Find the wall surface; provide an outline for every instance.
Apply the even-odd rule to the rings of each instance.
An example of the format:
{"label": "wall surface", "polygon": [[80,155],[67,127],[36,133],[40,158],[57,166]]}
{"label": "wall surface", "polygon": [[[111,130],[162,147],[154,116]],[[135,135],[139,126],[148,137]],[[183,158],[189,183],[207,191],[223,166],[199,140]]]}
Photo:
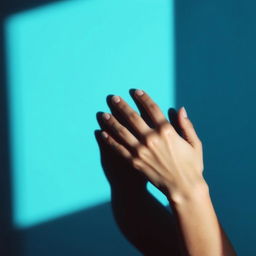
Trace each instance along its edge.
{"label": "wall surface", "polygon": [[204,144],[205,164],[205,177],[210,185],[211,193],[217,213],[224,227],[235,246],[239,255],[255,255],[255,248],[256,238],[255,234],[256,226],[255,215],[256,217],[255,197],[256,193],[255,176],[256,165],[255,160],[255,144],[256,138],[255,127],[256,69],[256,17],[254,12],[256,5],[255,1],[218,1],[199,1],[193,2],[184,0],[176,1],[176,71],[177,105],[187,105],[188,113],[193,121]]}
{"label": "wall surface", "polygon": [[[14,255],[71,255],[82,255],[86,252],[90,255],[117,255],[121,250],[123,255],[135,255],[139,253],[128,243],[119,230],[113,218],[110,205],[110,187],[101,167],[99,150],[93,131],[99,128],[96,118],[97,111],[109,111],[105,97],[110,94],[120,95],[134,107],[136,106],[129,95],[129,88],[143,88],[156,100],[167,115],[167,109],[175,104],[174,71],[174,19],[172,2],[165,0],[161,1],[155,0],[121,1],[116,0],[52,1],[13,1],[5,6],[2,22],[2,36],[3,67],[2,74],[4,82],[2,86],[6,92],[6,112],[2,114],[8,116],[6,128],[9,138],[9,151],[5,153],[9,156],[10,166],[6,170],[10,187],[6,186],[6,199],[9,203],[9,225],[15,229],[15,248]],[[150,191],[164,204],[168,201],[149,184]]]}
{"label": "wall surface", "polygon": [[[128,93],[129,88],[141,88],[147,90],[165,112],[170,107],[185,106],[204,144],[205,176],[209,184],[213,202],[221,223],[234,245],[239,255],[254,255],[256,238],[253,232],[256,228],[254,198],[256,190],[255,181],[255,107],[256,25],[255,10],[256,4],[252,0],[244,2],[236,0],[178,1],[156,0],[120,1],[115,0],[57,1],[12,0],[5,3],[0,14],[0,83],[1,145],[0,149],[1,165],[4,171],[0,173],[0,201],[2,212],[0,219],[0,233],[6,255],[18,256],[89,255],[137,255],[141,254],[126,239],[117,227],[110,204],[110,188],[99,161],[99,152],[93,133],[98,127],[95,116],[97,111],[107,111],[106,94],[119,94],[135,107]],[[167,202],[150,186],[151,191],[163,203]]]}

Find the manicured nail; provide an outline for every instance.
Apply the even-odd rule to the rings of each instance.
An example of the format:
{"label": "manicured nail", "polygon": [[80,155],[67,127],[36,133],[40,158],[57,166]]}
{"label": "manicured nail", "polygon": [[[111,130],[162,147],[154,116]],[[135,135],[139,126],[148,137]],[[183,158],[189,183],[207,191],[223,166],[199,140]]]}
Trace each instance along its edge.
{"label": "manicured nail", "polygon": [[142,90],[136,89],[135,93],[137,94],[135,95],[142,96],[144,93]]}
{"label": "manicured nail", "polygon": [[114,103],[119,103],[120,101],[120,97],[118,96],[114,96],[113,95],[112,100]]}
{"label": "manicured nail", "polygon": [[184,106],[182,108],[183,112],[183,116],[184,118],[188,118],[187,112]]}
{"label": "manicured nail", "polygon": [[104,131],[102,132],[101,133],[102,137],[105,139],[109,138],[108,137],[108,134]]}
{"label": "manicured nail", "polygon": [[110,119],[110,115],[107,113],[105,113],[102,115],[105,120],[109,120]]}

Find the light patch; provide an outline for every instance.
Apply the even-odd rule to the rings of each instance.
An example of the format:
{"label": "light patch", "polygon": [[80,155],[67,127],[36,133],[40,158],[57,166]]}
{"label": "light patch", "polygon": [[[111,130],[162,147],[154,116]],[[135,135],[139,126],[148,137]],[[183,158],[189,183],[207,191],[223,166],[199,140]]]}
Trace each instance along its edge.
{"label": "light patch", "polygon": [[[173,6],[170,0],[132,0],[128,1],[112,0],[90,0],[86,1],[68,1],[46,5],[46,6],[10,16],[5,22],[8,68],[8,82],[10,110],[13,171],[12,173],[14,220],[15,227],[27,227],[110,200],[110,188],[101,168],[98,146],[93,131],[99,127],[95,116],[97,111],[109,111],[105,100],[108,94],[119,94],[135,108],[128,92],[129,88],[139,88],[147,91],[166,113],[168,108],[174,105],[174,65]],[[151,187],[149,188],[164,204],[165,200]]]}

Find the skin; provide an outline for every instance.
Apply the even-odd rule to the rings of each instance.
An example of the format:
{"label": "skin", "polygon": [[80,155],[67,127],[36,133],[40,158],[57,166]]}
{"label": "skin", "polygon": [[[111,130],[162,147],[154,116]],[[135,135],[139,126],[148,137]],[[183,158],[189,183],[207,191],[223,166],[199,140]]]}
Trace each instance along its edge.
{"label": "skin", "polygon": [[[205,256],[231,256],[236,255],[235,251],[217,218],[210,196],[209,187],[203,176],[204,165],[203,164],[203,152],[202,143],[198,137],[191,121],[190,121],[184,108],[179,109],[177,117],[178,124],[181,130],[180,135],[175,128],[166,118],[158,106],[149,96],[146,92],[140,90],[136,90],[134,96],[135,99],[149,117],[151,125],[135,111],[119,96],[113,96],[111,99],[111,108],[127,122],[122,122],[114,115],[110,113],[105,113],[102,115],[103,127],[101,133],[104,143],[117,154],[126,166],[130,166],[130,171],[136,173],[142,183],[147,180],[157,187],[168,199],[172,207],[175,218],[177,230],[176,234],[180,236],[180,255]],[[133,189],[134,197],[138,196],[137,201],[143,194],[139,190]],[[145,204],[146,208],[150,204]],[[165,215],[167,220],[169,215]],[[171,250],[169,255],[173,255]],[[139,201],[137,205],[141,205]],[[164,235],[168,235],[167,231]]]}
{"label": "skin", "polygon": [[[111,187],[111,202],[113,216],[120,230],[127,240],[143,254],[141,255],[153,256],[157,255],[166,256],[172,252],[171,256],[180,256],[183,249],[177,229],[177,224],[170,207],[163,206],[147,189],[147,178],[135,169],[117,152],[102,138],[100,130],[95,130],[95,136],[99,146],[102,168]],[[125,124],[125,120],[122,117],[113,107],[111,101],[111,96],[107,96],[107,100],[112,113],[120,122]],[[97,119],[102,130],[107,130],[110,134],[111,131],[102,119],[102,112],[97,112]],[[173,117],[169,119],[175,125],[177,112],[173,109],[169,109],[169,114]],[[141,116],[150,123],[147,117],[141,108]],[[131,91],[131,96],[134,94]]]}

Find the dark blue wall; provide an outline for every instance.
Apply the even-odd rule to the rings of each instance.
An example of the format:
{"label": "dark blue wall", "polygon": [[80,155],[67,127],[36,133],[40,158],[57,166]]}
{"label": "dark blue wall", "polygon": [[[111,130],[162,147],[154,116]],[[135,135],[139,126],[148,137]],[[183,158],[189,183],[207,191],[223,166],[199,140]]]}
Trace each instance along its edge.
{"label": "dark blue wall", "polygon": [[205,176],[209,184],[216,211],[224,227],[238,252],[238,255],[255,255],[256,208],[255,203],[256,187],[255,183],[256,177],[255,146],[256,138],[255,127],[256,123],[255,118],[256,109],[255,105],[256,91],[256,20],[255,11],[256,5],[255,1],[221,0],[210,0],[193,1],[181,0],[176,2],[176,52],[177,104],[186,106],[204,144],[205,162]]}

